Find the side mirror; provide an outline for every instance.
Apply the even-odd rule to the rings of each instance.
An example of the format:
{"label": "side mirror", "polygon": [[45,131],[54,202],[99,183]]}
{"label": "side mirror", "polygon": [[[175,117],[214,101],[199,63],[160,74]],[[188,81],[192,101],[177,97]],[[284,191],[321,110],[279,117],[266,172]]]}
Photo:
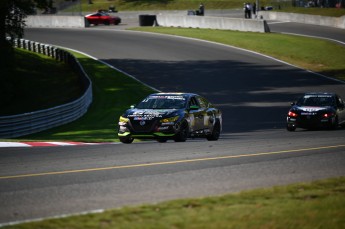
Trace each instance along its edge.
{"label": "side mirror", "polygon": [[200,107],[196,105],[192,105],[188,108],[191,110],[198,110],[199,108]]}

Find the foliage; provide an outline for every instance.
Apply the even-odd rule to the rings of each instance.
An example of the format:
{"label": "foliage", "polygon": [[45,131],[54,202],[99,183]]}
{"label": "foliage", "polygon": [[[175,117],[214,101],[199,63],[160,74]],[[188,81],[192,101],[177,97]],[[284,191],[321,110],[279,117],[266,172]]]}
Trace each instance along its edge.
{"label": "foliage", "polygon": [[11,77],[8,77],[4,83],[0,85],[0,107],[5,108],[0,110],[0,116],[13,115],[25,113],[43,109],[45,109],[64,104],[80,97],[82,93],[79,77],[70,67],[70,66],[62,62],[59,62],[52,58],[44,55],[35,53],[25,50],[16,48],[14,51],[15,65],[11,72]]}
{"label": "foliage", "polygon": [[0,3],[0,58],[0,68],[5,70],[5,76],[10,74],[12,66],[11,63],[13,63],[13,53],[11,41],[6,39],[9,37],[16,37],[20,38],[23,37],[25,23],[24,20],[27,15],[35,12],[35,8],[43,8],[48,6],[48,0],[1,0]]}
{"label": "foliage", "polygon": [[71,123],[32,135],[22,137],[21,140],[39,140],[74,141],[97,142],[110,142],[118,140],[116,134],[118,118],[132,104],[136,103],[154,91],[141,83],[120,72],[83,55],[78,53],[72,53],[77,57],[93,83],[93,101],[87,113],[79,119]]}

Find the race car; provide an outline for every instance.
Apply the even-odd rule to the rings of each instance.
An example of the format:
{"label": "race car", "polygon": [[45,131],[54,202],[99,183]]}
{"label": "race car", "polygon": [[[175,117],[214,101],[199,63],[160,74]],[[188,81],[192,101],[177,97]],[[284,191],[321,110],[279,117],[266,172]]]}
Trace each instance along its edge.
{"label": "race car", "polygon": [[292,106],[288,112],[287,117],[287,131],[295,131],[297,127],[308,129],[320,128],[325,127],[335,129],[340,125],[345,126],[345,106],[344,102],[341,97],[334,93],[306,93],[294,103],[291,104]]}
{"label": "race car", "polygon": [[96,13],[86,15],[85,17],[90,24],[98,25],[99,24],[103,24],[108,25],[112,24],[117,25],[121,23],[121,18],[117,16],[112,16],[107,13],[101,11]]}
{"label": "race car", "polygon": [[207,100],[202,96],[192,93],[156,93],[150,95],[145,98],[137,105],[133,106],[120,116],[118,124],[118,138],[123,143],[132,143],[134,139],[155,139],[159,142],[165,142],[170,139],[179,142],[185,142],[190,137],[203,137],[210,141],[218,140],[222,129],[222,114],[220,110],[215,107]]}

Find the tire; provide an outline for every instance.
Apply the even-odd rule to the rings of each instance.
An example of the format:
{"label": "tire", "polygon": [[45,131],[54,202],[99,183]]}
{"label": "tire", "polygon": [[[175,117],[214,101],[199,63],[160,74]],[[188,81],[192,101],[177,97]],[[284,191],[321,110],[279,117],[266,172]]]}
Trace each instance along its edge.
{"label": "tire", "polygon": [[286,127],[288,131],[292,131],[291,132],[296,130],[296,126],[295,125],[287,124],[287,127]]}
{"label": "tire", "polygon": [[211,134],[207,136],[206,137],[208,141],[215,141],[219,139],[221,127],[220,128],[220,123],[218,122],[216,122]]}
{"label": "tire", "polygon": [[166,143],[168,139],[163,138],[159,138],[156,140],[160,143]]}
{"label": "tire", "polygon": [[330,129],[335,130],[338,128],[339,124],[338,117],[336,115],[335,119],[335,122],[331,124]]}
{"label": "tire", "polygon": [[179,132],[176,134],[174,138],[175,142],[185,142],[187,140],[189,133],[189,129],[187,121],[183,121],[181,124],[180,129],[179,127]]}
{"label": "tire", "polygon": [[134,138],[130,137],[119,137],[119,139],[122,143],[127,144],[131,144],[133,142]]}

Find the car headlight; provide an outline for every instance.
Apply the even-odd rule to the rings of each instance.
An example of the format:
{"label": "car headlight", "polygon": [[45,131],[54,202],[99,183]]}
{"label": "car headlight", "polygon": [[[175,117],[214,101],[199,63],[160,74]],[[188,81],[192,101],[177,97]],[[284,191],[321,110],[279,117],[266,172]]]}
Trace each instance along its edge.
{"label": "car headlight", "polygon": [[178,120],[179,118],[179,116],[174,116],[176,117],[165,118],[159,121],[162,123],[172,123]]}
{"label": "car headlight", "polygon": [[122,123],[122,125],[126,124],[129,120],[130,119],[120,116],[119,121],[120,126]]}

